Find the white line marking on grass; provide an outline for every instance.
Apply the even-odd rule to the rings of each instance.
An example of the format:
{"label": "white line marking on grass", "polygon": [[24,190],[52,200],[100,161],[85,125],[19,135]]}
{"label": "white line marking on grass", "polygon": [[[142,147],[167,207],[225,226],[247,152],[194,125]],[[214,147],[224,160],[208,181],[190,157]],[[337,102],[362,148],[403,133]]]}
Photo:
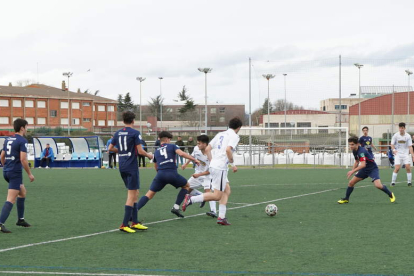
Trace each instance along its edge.
{"label": "white line marking on grass", "polygon": [[229,204],[234,204],[243,205],[247,205],[251,203],[242,203],[230,202],[226,202]]}
{"label": "white line marking on grass", "polygon": [[[8,251],[30,247],[47,244],[60,242],[78,239],[90,237],[108,233],[119,231],[119,229],[115,229],[111,230],[94,233],[78,236],[48,241],[36,243],[29,244],[13,247],[2,249],[0,249],[0,253]],[[226,210],[231,210],[260,205],[263,204],[290,199],[292,199],[306,196],[319,194],[334,191],[342,189],[340,188],[335,188],[331,189],[325,190],[309,193],[293,196],[276,199],[271,200],[262,202],[247,204],[246,205],[229,208]],[[175,218],[168,219],[152,222],[147,223],[144,225],[149,225],[161,223],[168,222],[181,219],[182,218]],[[205,213],[198,213],[200,214],[190,215],[184,218],[189,218],[201,216],[205,215]],[[372,185],[366,185],[364,186],[355,187],[357,188],[372,187]]]}
{"label": "white line marking on grass", "polygon": [[104,276],[156,276],[158,275],[138,274],[117,274],[97,273],[81,273],[61,272],[48,272],[28,271],[0,271],[0,273],[7,274],[27,274],[34,275],[32,274],[49,275],[75,275]]}

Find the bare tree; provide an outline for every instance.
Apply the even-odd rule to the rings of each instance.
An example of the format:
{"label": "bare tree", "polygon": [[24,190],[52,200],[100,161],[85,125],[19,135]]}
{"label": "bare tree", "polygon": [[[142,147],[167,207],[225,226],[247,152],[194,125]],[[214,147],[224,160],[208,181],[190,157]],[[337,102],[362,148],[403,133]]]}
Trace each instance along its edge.
{"label": "bare tree", "polygon": [[[276,112],[280,111],[284,111],[285,109],[285,103],[284,99],[278,99],[278,100],[274,102],[273,107],[274,105],[274,111]],[[295,105],[294,103],[287,101],[286,104],[286,110],[303,110],[304,108],[303,106]]]}
{"label": "bare tree", "polygon": [[24,79],[16,81],[16,86],[21,86],[19,87],[27,86],[33,84],[37,83],[36,82],[35,80],[29,79]]}

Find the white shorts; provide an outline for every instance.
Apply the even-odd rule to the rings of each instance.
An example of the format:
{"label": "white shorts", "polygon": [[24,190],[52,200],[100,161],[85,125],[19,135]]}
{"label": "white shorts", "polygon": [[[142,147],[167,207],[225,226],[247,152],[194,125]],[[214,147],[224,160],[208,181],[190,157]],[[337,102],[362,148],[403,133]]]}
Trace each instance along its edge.
{"label": "white shorts", "polygon": [[191,177],[188,181],[189,184],[191,189],[196,189],[202,187],[205,189],[211,189],[211,180],[209,176],[202,176],[204,177],[199,177],[197,178]]}
{"label": "white shorts", "polygon": [[411,164],[411,159],[409,154],[405,155],[400,155],[396,154],[394,158],[395,158],[395,165],[407,164]]}
{"label": "white shorts", "polygon": [[212,168],[209,169],[211,178],[211,183],[212,189],[222,191],[222,192],[225,191],[226,185],[229,181],[228,180],[227,174],[228,176],[228,170],[220,170]]}

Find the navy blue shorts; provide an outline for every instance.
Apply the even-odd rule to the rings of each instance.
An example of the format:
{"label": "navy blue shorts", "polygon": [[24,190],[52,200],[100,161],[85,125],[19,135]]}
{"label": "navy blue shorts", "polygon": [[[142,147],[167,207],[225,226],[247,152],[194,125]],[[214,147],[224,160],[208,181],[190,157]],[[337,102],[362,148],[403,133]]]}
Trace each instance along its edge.
{"label": "navy blue shorts", "polygon": [[176,188],[184,187],[187,183],[187,179],[186,179],[182,176],[175,170],[159,170],[157,174],[152,183],[150,187],[150,190],[154,192],[158,192],[162,190],[168,183]]}
{"label": "navy blue shorts", "polygon": [[138,170],[135,172],[120,172],[122,178],[124,182],[125,186],[128,190],[138,190],[140,187],[139,172]]}
{"label": "navy blue shorts", "polygon": [[372,179],[372,183],[373,182],[378,179],[380,179],[378,166],[374,168],[368,168],[370,169],[365,168],[359,171],[354,175],[359,178],[365,179],[369,177]]}
{"label": "navy blue shorts", "polygon": [[20,185],[24,183],[23,182],[22,172],[13,172],[9,171],[7,172],[3,171],[3,175],[5,180],[9,183],[9,185],[8,189],[19,190],[20,190]]}

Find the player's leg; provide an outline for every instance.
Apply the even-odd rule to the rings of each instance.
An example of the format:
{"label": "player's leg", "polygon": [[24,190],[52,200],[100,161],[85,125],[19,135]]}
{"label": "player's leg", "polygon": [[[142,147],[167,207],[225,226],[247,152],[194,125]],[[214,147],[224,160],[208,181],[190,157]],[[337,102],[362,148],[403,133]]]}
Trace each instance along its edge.
{"label": "player's leg", "polygon": [[16,224],[18,226],[26,227],[30,227],[31,226],[26,220],[25,222],[24,216],[25,206],[25,202],[27,191],[23,183],[20,186],[20,190],[18,195],[16,203],[18,216],[18,220]]}
{"label": "player's leg", "polygon": [[228,201],[229,195],[230,197],[231,189],[229,183],[226,183],[226,188],[219,202],[219,214],[218,218],[217,223],[223,225],[229,225],[231,224],[227,221],[226,214],[226,206]]}
{"label": "player's leg", "polygon": [[17,197],[19,193],[19,190],[13,189],[8,189],[8,192],[6,201],[4,204],[0,214],[0,232],[7,233],[11,233],[4,225],[8,218],[15,202]]}
{"label": "player's leg", "polygon": [[392,176],[391,186],[395,186],[396,181],[398,173],[401,167],[401,160],[398,155],[394,157],[396,158],[395,159],[394,161],[395,165]]}
{"label": "player's leg", "polygon": [[405,168],[407,172],[407,183],[410,188],[413,185],[411,184],[412,178],[411,167],[410,162],[411,164],[409,156],[407,156],[405,162]]}
{"label": "player's leg", "polygon": [[[206,215],[215,218],[217,218],[217,214],[216,201],[209,201],[209,203],[210,211],[206,213]],[[206,193],[211,193],[212,191],[212,183],[211,185],[212,180],[211,177],[206,177],[203,182],[203,186],[205,194]]]}
{"label": "player's leg", "polygon": [[[171,208],[171,213],[172,213],[179,217],[185,217],[181,214],[180,210],[180,206],[184,199],[188,193],[190,188],[190,183],[182,176],[177,173],[175,173],[170,175],[170,184],[176,188],[180,190],[177,196],[176,201],[172,209]],[[193,183],[197,183],[196,179],[195,178],[192,185],[198,185]]]}
{"label": "player's leg", "polygon": [[117,166],[116,155],[118,154],[114,153],[113,153],[114,167],[116,170]]}
{"label": "player's leg", "polygon": [[[364,175],[364,176],[359,177],[355,176],[349,181],[348,186],[347,188],[345,197],[339,200],[338,203],[340,204],[349,203],[349,199],[354,189],[354,186],[359,182],[366,178],[367,176]],[[360,170],[359,174],[361,172]]]}

